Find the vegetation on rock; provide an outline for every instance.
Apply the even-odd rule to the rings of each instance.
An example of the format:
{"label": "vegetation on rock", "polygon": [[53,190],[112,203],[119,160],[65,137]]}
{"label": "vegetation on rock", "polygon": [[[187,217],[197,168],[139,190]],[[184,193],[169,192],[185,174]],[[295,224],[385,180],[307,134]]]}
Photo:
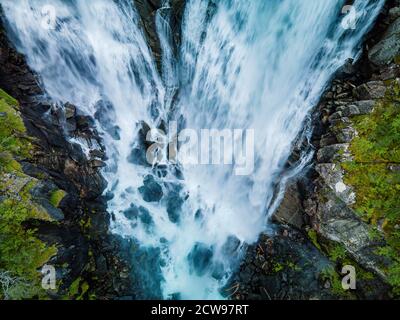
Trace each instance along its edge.
{"label": "vegetation on rock", "polygon": [[372,114],[355,117],[354,126],[358,133],[357,137],[351,142],[350,150],[355,160],[341,164],[346,171],[345,180],[346,184],[350,185],[355,189],[357,197],[354,209],[363,220],[371,224],[384,233],[387,245],[378,252],[392,261],[387,269],[388,281],[393,286],[395,295],[400,295],[400,169],[400,86],[398,81],[388,82],[388,88],[386,97],[377,103]]}
{"label": "vegetation on rock", "polygon": [[48,246],[35,236],[35,230],[25,229],[23,223],[31,220],[51,220],[45,209],[35,202],[30,192],[39,181],[24,174],[18,161],[29,158],[32,147],[30,140],[26,135],[24,124],[18,112],[18,102],[0,89],[0,299],[45,298],[46,294],[40,285],[40,269],[56,252],[56,247]]}

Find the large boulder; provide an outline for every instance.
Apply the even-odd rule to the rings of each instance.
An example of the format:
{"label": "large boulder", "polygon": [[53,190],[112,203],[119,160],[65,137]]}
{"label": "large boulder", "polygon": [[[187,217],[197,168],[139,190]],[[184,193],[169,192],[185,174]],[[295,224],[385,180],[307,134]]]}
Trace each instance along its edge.
{"label": "large boulder", "polygon": [[162,199],[163,195],[163,191],[161,186],[157,183],[152,175],[147,175],[144,179],[143,183],[145,184],[143,186],[139,188],[139,191],[142,195],[144,201],[149,202],[158,202]]}
{"label": "large boulder", "polygon": [[369,52],[369,58],[371,62],[378,66],[382,66],[389,63],[400,54],[400,18],[397,18],[390,26],[384,35],[382,40],[375,45]]}
{"label": "large boulder", "polygon": [[356,88],[355,88],[353,93],[355,97],[359,99],[360,100],[373,100],[380,99],[384,97],[387,89],[383,81],[370,81],[370,82],[363,84]]}
{"label": "large boulder", "polygon": [[317,159],[318,163],[331,163],[337,161],[348,160],[352,159],[349,150],[349,145],[347,144],[334,144],[336,145],[332,145],[324,147],[318,150],[317,155]]}
{"label": "large boulder", "polygon": [[325,239],[341,244],[357,263],[366,269],[373,272],[385,281],[387,277],[385,273],[385,265],[387,262],[383,257],[376,253],[379,248],[384,245],[383,238],[372,239],[371,236],[373,229],[369,224],[360,220],[352,209],[330,189],[325,188],[319,192],[319,198],[317,207],[312,201],[305,201],[306,212],[311,216],[313,228]]}

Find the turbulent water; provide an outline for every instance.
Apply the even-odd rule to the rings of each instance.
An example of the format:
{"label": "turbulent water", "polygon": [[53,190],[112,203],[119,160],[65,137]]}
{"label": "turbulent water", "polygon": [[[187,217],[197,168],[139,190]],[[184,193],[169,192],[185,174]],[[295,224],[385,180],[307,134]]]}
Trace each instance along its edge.
{"label": "turbulent water", "polygon": [[[307,159],[306,153],[293,171],[282,174],[293,143],[304,127],[307,117],[334,73],[349,58],[357,58],[360,42],[375,18],[384,1],[356,0],[350,14],[344,14],[344,0],[187,0],[181,28],[181,39],[177,49],[173,44],[174,36],[169,23],[170,5],[168,0],[155,16],[157,29],[163,54],[158,68],[140,25],[140,18],[133,1],[93,0],[1,0],[10,37],[19,51],[26,55],[30,65],[41,77],[44,88],[53,102],[72,102],[86,113],[96,118],[98,128],[102,133],[109,158],[104,174],[109,183],[108,194],[114,194],[108,205],[114,217],[112,224],[113,231],[135,241],[143,255],[138,255],[135,267],[146,293],[140,297],[187,298],[223,298],[221,290],[239,262],[245,243],[253,243],[267,227],[269,218],[280,198],[276,191],[289,176],[298,172]],[[245,130],[248,135],[254,134],[254,159],[250,151],[246,156],[252,170],[237,175],[237,163],[223,165],[179,163],[169,163],[152,167],[144,161],[143,123],[165,130],[174,119],[180,128]],[[234,142],[246,140],[244,135],[235,135]],[[84,143],[71,138],[72,142],[80,143],[85,148]]]}

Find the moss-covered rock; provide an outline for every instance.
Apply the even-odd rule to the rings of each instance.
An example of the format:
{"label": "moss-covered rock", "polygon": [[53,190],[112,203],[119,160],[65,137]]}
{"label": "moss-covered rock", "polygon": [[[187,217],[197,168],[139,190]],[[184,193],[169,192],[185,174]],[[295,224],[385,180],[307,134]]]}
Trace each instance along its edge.
{"label": "moss-covered rock", "polygon": [[398,80],[388,82],[388,89],[385,97],[378,102],[370,116],[359,116],[354,119],[354,126],[359,134],[352,142],[350,148],[355,160],[342,165],[346,172],[346,183],[354,187],[357,195],[354,209],[362,219],[384,234],[387,245],[379,249],[378,253],[392,261],[385,269],[389,282],[393,287],[395,295],[400,295],[400,174],[400,86]]}
{"label": "moss-covered rock", "polygon": [[57,252],[56,247],[47,245],[35,236],[35,230],[24,228],[24,223],[30,220],[52,220],[45,208],[34,200],[30,192],[38,182],[37,179],[27,176],[22,170],[18,160],[29,158],[32,147],[26,134],[24,125],[19,113],[17,101],[0,89],[0,111],[2,115],[0,119],[0,281],[0,297],[8,299],[45,298],[46,294],[40,285],[41,281],[39,269]]}

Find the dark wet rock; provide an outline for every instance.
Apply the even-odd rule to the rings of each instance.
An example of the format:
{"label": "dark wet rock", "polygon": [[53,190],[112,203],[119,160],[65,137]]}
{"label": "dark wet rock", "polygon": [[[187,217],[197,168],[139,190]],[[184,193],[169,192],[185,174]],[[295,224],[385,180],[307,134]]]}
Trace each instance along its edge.
{"label": "dark wet rock", "polygon": [[143,186],[139,188],[139,191],[142,195],[143,199],[147,202],[158,202],[162,199],[163,195],[163,191],[161,186],[157,183],[152,175],[147,175],[144,179],[143,183],[145,184]]}
{"label": "dark wet rock", "polygon": [[386,67],[381,69],[380,72],[379,79],[383,81],[392,80],[397,78],[400,77],[400,65],[395,64],[391,64]]}
{"label": "dark wet rock", "polygon": [[150,165],[147,160],[146,156],[146,152],[145,149],[138,147],[134,147],[136,148],[133,148],[128,158],[128,161],[133,164],[145,166],[150,166]]}
{"label": "dark wet rock", "polygon": [[138,219],[148,228],[155,224],[154,223],[154,222],[149,211],[145,208],[141,206],[139,207],[133,204],[131,204],[130,208],[126,209],[123,213],[126,218],[134,221]]}
{"label": "dark wet rock", "polygon": [[321,136],[321,138],[319,142],[319,147],[323,147],[339,143],[339,142],[334,134],[329,132]]}
{"label": "dark wet rock", "polygon": [[228,238],[222,247],[222,252],[225,256],[229,256],[228,257],[233,255],[236,253],[240,246],[241,242],[236,236],[229,236]]}
{"label": "dark wet rock", "polygon": [[79,115],[75,117],[77,126],[79,130],[86,130],[90,128],[90,127],[94,127],[94,122],[92,117],[84,115]]}
{"label": "dark wet rock", "polygon": [[118,126],[113,126],[108,129],[107,130],[107,131],[113,139],[119,141],[117,140],[121,140],[120,133],[121,130],[120,129]]}
{"label": "dark wet rock", "polygon": [[114,193],[110,191],[107,191],[104,197],[107,202],[111,200],[115,197]]}
{"label": "dark wet rock", "polygon": [[47,201],[38,202],[41,204],[41,205],[46,211],[50,217],[54,220],[59,222],[60,221],[64,220],[64,215],[62,211],[62,210],[59,209],[54,207],[54,206]]}
{"label": "dark wet rock", "polygon": [[114,108],[111,102],[105,100],[101,100],[96,103],[95,107],[96,111],[94,115],[95,119],[98,120],[103,130],[107,132],[114,140],[120,140],[120,128],[114,125],[116,117]]}
{"label": "dark wet rock", "polygon": [[[344,78],[348,76],[353,74],[355,69],[354,62],[354,60],[352,59],[347,59],[344,65],[337,71],[336,76],[338,78]],[[330,96],[333,97],[333,94]],[[329,95],[328,96],[329,98]]]}
{"label": "dark wet rock", "polygon": [[138,123],[138,127],[137,142],[133,147],[131,152],[128,158],[128,161],[134,164],[145,166],[149,166],[151,165],[147,160],[146,152],[153,142],[149,141],[147,141],[147,136],[150,130],[151,130],[149,126],[146,122],[142,121]]}
{"label": "dark wet rock", "polygon": [[133,204],[131,204],[130,208],[126,209],[123,213],[126,218],[130,220],[134,220],[137,219],[138,215],[139,215],[139,211],[137,207]]}
{"label": "dark wet rock", "polygon": [[218,262],[214,264],[213,269],[211,275],[214,279],[218,280],[222,280],[225,275],[225,272],[223,264],[219,262]]}
{"label": "dark wet rock", "polygon": [[400,7],[394,7],[389,10],[389,17],[392,22],[398,18],[400,17]]}
{"label": "dark wet rock", "polygon": [[98,158],[102,160],[107,160],[107,157],[105,152],[100,150],[96,150],[97,149],[93,150],[89,150],[91,151],[89,153],[92,158]]}
{"label": "dark wet rock", "polygon": [[135,4],[141,19],[141,23],[148,43],[151,49],[158,68],[161,74],[161,62],[162,52],[160,43],[156,28],[156,18],[157,10],[164,17],[170,19],[170,32],[174,39],[174,46],[173,51],[176,53],[180,42],[181,23],[186,1],[182,0],[172,0],[169,8],[165,7],[161,9],[163,5],[163,1],[159,0],[135,0]]}
{"label": "dark wet rock", "polygon": [[198,276],[202,276],[207,272],[211,265],[212,260],[214,253],[212,249],[208,246],[202,243],[196,243],[192,250],[189,254],[187,258],[189,262],[189,264],[194,273]]}
{"label": "dark wet rock", "polygon": [[35,201],[45,210],[52,219],[56,221],[60,221],[64,220],[64,215],[61,209],[55,207],[51,204],[49,200],[52,193],[58,190],[56,185],[50,181],[40,180],[35,185],[30,191],[30,193]]}
{"label": "dark wet rock", "polygon": [[75,143],[71,143],[67,146],[68,150],[68,154],[71,159],[76,162],[80,164],[84,164],[87,161],[86,156],[83,151],[81,146],[79,144]]}
{"label": "dark wet rock", "polygon": [[178,192],[173,192],[168,195],[167,200],[167,210],[168,216],[170,221],[174,223],[178,223],[180,220],[182,206],[184,203],[184,201]]}
{"label": "dark wet rock", "polygon": [[70,119],[76,117],[77,107],[69,103],[67,103],[64,105],[65,115],[66,119]]}
{"label": "dark wet rock", "polygon": [[149,227],[153,225],[154,223],[153,218],[152,218],[150,213],[147,209],[143,207],[139,207],[139,215],[141,222],[145,225]]}
{"label": "dark wet rock", "polygon": [[96,270],[99,274],[103,274],[107,273],[108,269],[107,262],[107,260],[103,254],[101,254],[96,257]]}
{"label": "dark wet rock", "polygon": [[272,235],[262,235],[256,245],[249,247],[247,254],[238,272],[232,278],[224,290],[224,295],[229,296],[234,299],[278,300],[281,299],[332,299],[334,296],[330,291],[324,288],[324,284],[320,280],[320,275],[327,269],[333,267],[332,263],[320,252],[312,244],[301,232],[285,227],[277,227]]}
{"label": "dark wet rock", "polygon": [[96,160],[91,160],[90,163],[91,167],[94,168],[102,168],[106,167],[106,163],[100,160],[98,160],[94,159]]}
{"label": "dark wet rock", "polygon": [[283,224],[287,224],[299,229],[301,229],[304,224],[304,220],[303,217],[305,213],[302,205],[302,201],[298,187],[296,182],[287,186],[285,194],[283,199],[279,207],[274,214],[273,219]]}
{"label": "dark wet rock", "polygon": [[74,132],[78,129],[76,120],[74,117],[72,118],[67,119],[65,124],[66,126],[66,130],[69,132]]}
{"label": "dark wet rock", "polygon": [[160,285],[163,280],[160,266],[163,264],[160,254],[160,249],[156,248],[142,248],[135,243],[131,243],[129,250],[132,253],[131,258],[132,271],[134,279],[140,279],[140,283],[139,281],[134,282],[134,294],[136,299],[145,300],[163,299],[162,291]]}

